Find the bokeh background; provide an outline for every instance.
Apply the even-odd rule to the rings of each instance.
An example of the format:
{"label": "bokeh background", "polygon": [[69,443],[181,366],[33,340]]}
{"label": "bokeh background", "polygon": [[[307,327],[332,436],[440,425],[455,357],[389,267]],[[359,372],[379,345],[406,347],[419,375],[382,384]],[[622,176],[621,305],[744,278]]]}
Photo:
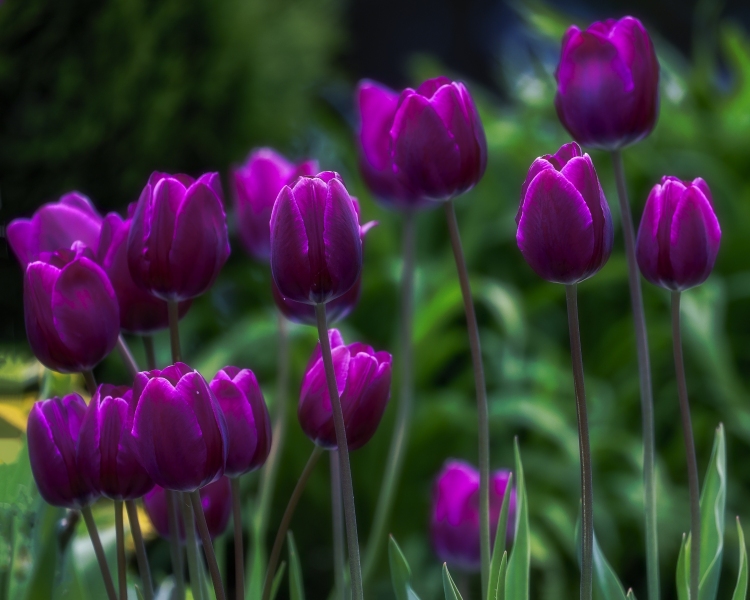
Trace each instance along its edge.
{"label": "bokeh background", "polygon": [[[519,187],[532,160],[569,140],[552,106],[559,41],[567,25],[632,14],[643,20],[654,39],[661,64],[661,116],[653,135],[624,154],[636,223],[650,187],[664,174],[708,180],[724,234],[715,273],[706,284],[685,294],[683,311],[688,377],[700,471],[705,472],[717,423],[727,427],[729,485],[724,570],[719,598],[729,597],[737,572],[736,514],[750,524],[750,257],[750,7],[745,1],[633,0],[542,2],[515,0],[64,0],[6,0],[0,7],[0,218],[3,224],[74,188],[88,194],[102,211],[120,210],[136,198],[151,171],[226,173],[256,145],[272,145],[294,158],[317,157],[324,168],[338,170],[362,203],[364,217],[381,223],[368,237],[361,304],[341,328],[348,339],[361,339],[380,349],[396,350],[400,218],[375,204],[355,169],[353,89],[358,79],[369,76],[398,88],[441,73],[467,81],[479,106],[489,143],[489,166],[482,182],[456,204],[478,308],[490,400],[493,467],[511,467],[513,437],[519,436],[526,470],[532,533],[532,597],[547,600],[576,597],[578,576],[573,537],[579,494],[577,437],[563,288],[539,280],[523,262],[514,240]],[[449,456],[476,461],[474,391],[461,299],[442,211],[420,214],[415,329],[417,399],[406,462],[390,527],[412,565],[414,587],[424,600],[441,597],[440,564],[430,548],[428,529],[431,479]],[[638,374],[614,181],[608,155],[591,153],[617,222],[615,252],[604,270],[579,287],[583,345],[591,415],[597,536],[623,583],[645,598]],[[45,559],[54,598],[95,599],[101,594],[81,526],[72,559],[53,561],[60,512],[43,506],[30,482],[23,440],[25,416],[35,398],[82,384],[77,379],[46,374],[33,359],[23,334],[22,273],[3,241],[0,245],[0,460],[0,543],[0,578],[9,576],[14,597],[46,598],[29,592]],[[195,302],[183,325],[184,355],[209,378],[226,363],[253,368],[273,404],[277,332],[267,267],[251,262],[234,233],[232,256],[213,289]],[[663,598],[674,599],[674,571],[680,539],[688,524],[686,471],[672,362],[667,293],[644,284],[654,381]],[[320,463],[293,521],[309,598],[326,598],[332,583],[328,472]],[[361,540],[367,540],[395,412],[391,406],[375,439],[352,457]],[[295,392],[288,412],[291,425],[269,530],[271,536],[312,446],[296,424]],[[316,338],[312,328],[292,327],[294,393]],[[392,598],[384,551],[367,598]],[[99,380],[125,381],[126,373],[115,356],[96,369]],[[157,577],[169,564],[165,544],[154,537],[148,547]],[[250,507],[258,479],[250,476],[243,485]],[[168,362],[168,340],[158,337],[159,361]],[[109,509],[104,503],[98,513],[106,528]],[[144,359],[139,339],[132,340],[138,360]],[[3,573],[11,554],[14,571]]]}

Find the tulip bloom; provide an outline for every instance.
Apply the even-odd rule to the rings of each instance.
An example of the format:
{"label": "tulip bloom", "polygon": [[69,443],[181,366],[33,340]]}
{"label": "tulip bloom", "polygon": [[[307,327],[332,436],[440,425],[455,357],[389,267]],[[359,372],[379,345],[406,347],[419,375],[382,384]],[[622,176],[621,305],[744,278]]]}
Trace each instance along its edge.
{"label": "tulip bloom", "polygon": [[[477,469],[465,462],[456,460],[449,460],[437,476],[433,487],[432,502],[431,535],[434,548],[441,561],[467,571],[478,571],[480,567],[479,497],[480,475]],[[490,529],[493,535],[497,528],[503,499],[509,481],[510,471],[501,470],[493,473],[490,479]],[[516,490],[512,489],[509,498],[508,539],[512,539],[515,521],[516,501]]]}
{"label": "tulip bloom", "polygon": [[611,214],[589,154],[583,154],[577,143],[564,144],[555,155],[547,155],[533,161],[522,187],[520,207],[516,217],[518,246],[527,262],[538,275],[548,281],[565,284],[577,283],[590,277],[603,267],[610,255],[613,243],[613,228]]}
{"label": "tulip bloom", "polygon": [[639,20],[632,17],[619,19],[593,23],[585,32],[574,26],[570,27],[563,38],[560,62],[555,73],[558,85],[555,104],[560,121],[576,140],[583,145],[608,150],[617,150],[642,139],[651,132],[657,120],[659,105],[659,64],[649,35]]}
{"label": "tulip bloom", "polygon": [[703,283],[712,271],[720,245],[721,231],[713,206],[711,193],[705,181],[699,177],[690,183],[674,177],[666,176],[650,191],[639,228],[636,249],[638,263],[643,276],[653,284],[673,291],[682,291]]}
{"label": "tulip bloom", "polygon": [[79,242],[91,248],[96,248],[102,222],[102,218],[87,197],[77,192],[71,192],[61,197],[59,201],[45,204],[36,211],[31,219],[15,219],[7,226],[7,236],[9,244],[24,268],[31,262],[38,259],[42,253],[50,253],[62,249],[70,248],[75,242]]}
{"label": "tulip bloom", "polygon": [[[390,397],[391,371],[392,356],[386,352],[375,352],[370,346],[357,342],[346,346],[339,331],[332,328],[329,332],[334,369],[343,413],[349,451],[358,449],[370,440],[377,429]],[[332,408],[327,385],[320,344],[319,343],[308,365],[302,384],[298,409],[298,417],[304,433],[315,443],[326,448],[333,449],[337,447]]]}
{"label": "tulip bloom", "polygon": [[141,463],[156,484],[167,489],[181,491],[194,491],[221,477],[224,472],[227,455],[227,428],[224,415],[214,394],[203,377],[184,363],[177,363],[162,370],[141,372],[135,378],[131,408],[133,415],[132,434],[135,439]]}
{"label": "tulip bloom", "polygon": [[274,280],[283,296],[291,300],[308,304],[326,303],[344,294],[354,286],[360,274],[362,265],[362,245],[357,210],[339,175],[332,172],[324,172],[314,177],[300,177],[293,185],[283,187],[274,206],[271,218],[271,267]]}
{"label": "tulip bloom", "polygon": [[228,448],[225,473],[230,477],[237,477],[260,467],[266,460],[270,451],[272,438],[270,418],[266,404],[254,373],[250,370],[231,366],[227,366],[218,372],[210,384],[210,388],[216,397],[226,419]]}
{"label": "tulip bloom", "polygon": [[293,183],[298,176],[311,176],[319,171],[317,161],[312,160],[296,164],[291,163],[284,157],[270,148],[260,148],[253,151],[242,166],[233,168],[231,180],[234,188],[234,200],[238,216],[240,236],[249,254],[257,261],[268,261],[270,257],[270,222],[273,206],[282,188]]}
{"label": "tulip bloom", "polygon": [[125,386],[118,387],[108,384],[101,384],[91,399],[81,425],[77,451],[79,468],[84,478],[94,490],[109,498],[116,500],[133,500],[141,497],[152,488],[154,484],[140,463],[129,425],[129,412],[132,390]]}
{"label": "tulip bloom", "polygon": [[119,310],[115,293],[105,272],[94,261],[92,252],[78,241],[71,250],[59,250],[51,254],[45,254],[27,266],[24,281],[24,312],[27,337],[34,353],[42,364],[53,370],[65,373],[90,370],[110,353],[116,345],[119,333]]}
{"label": "tulip bloom", "polygon": [[35,403],[29,415],[27,429],[27,438],[30,463],[33,475],[40,493],[46,502],[54,506],[79,509],[89,504],[95,499],[96,493],[83,476],[77,460],[76,448],[82,423],[86,409],[86,404],[78,394],[70,394],[62,398],[57,397]]}
{"label": "tulip bloom", "polygon": [[156,171],[151,176],[139,199],[134,213],[127,244],[127,254],[130,273],[136,285],[165,300],[178,301],[199,296],[210,288],[227,259],[230,252],[220,179],[217,173],[208,173],[195,180],[185,175],[170,176]]}
{"label": "tulip bloom", "polygon": [[[232,508],[231,487],[228,477],[221,477],[220,479],[201,488],[199,492],[204,513],[210,536],[213,539],[221,535],[227,527]],[[144,508],[152,524],[161,537],[170,539],[169,531],[167,505],[165,489],[155,485],[143,498]],[[184,542],[185,538],[184,523],[182,519],[182,511],[177,511],[180,540]]]}

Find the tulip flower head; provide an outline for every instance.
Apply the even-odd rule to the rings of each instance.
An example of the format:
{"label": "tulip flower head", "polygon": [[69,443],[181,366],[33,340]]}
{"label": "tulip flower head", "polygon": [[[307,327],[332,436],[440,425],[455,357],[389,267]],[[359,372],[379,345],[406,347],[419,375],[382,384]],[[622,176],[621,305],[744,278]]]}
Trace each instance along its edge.
{"label": "tulip flower head", "polygon": [[636,255],[641,272],[646,279],[655,285],[674,291],[682,291],[703,283],[711,273],[718,253],[721,237],[721,229],[713,207],[711,192],[704,179],[698,178],[691,182],[666,175],[650,192],[639,228],[636,246]]}
{"label": "tulip flower head", "polygon": [[[478,571],[480,567],[480,525],[479,502],[480,475],[478,470],[466,462],[455,460],[449,460],[437,476],[433,487],[432,502],[431,535],[434,548],[440,560],[465,571]],[[504,496],[509,481],[510,471],[500,470],[490,474],[490,530],[494,536],[497,526]],[[512,539],[515,521],[516,501],[516,490],[512,489],[509,498],[508,539]]]}
{"label": "tulip flower head", "polygon": [[[370,346],[357,342],[346,346],[338,330],[330,329],[329,334],[336,380],[341,403],[349,451],[358,449],[370,440],[377,429],[390,397],[391,369],[392,356],[386,352],[375,352]],[[321,349],[319,342],[308,365],[302,384],[298,409],[298,417],[304,433],[315,443],[325,448],[333,449],[337,446],[332,407],[328,390]]]}
{"label": "tulip flower head", "polygon": [[119,333],[119,310],[116,296],[108,277],[101,267],[95,263],[93,253],[80,242],[76,242],[71,249],[45,253],[27,266],[24,281],[24,313],[27,337],[34,353],[42,364],[53,370],[65,373],[88,371],[105,358],[116,345]]}
{"label": "tulip flower head", "polygon": [[91,503],[97,494],[83,476],[78,464],[76,448],[82,423],[86,409],[86,404],[78,394],[70,394],[62,398],[57,397],[35,403],[29,415],[27,427],[27,434],[29,457],[32,473],[40,493],[46,502],[54,506],[79,509]]}
{"label": "tulip flower head", "polygon": [[595,274],[607,261],[611,253],[613,242],[613,226],[610,211],[589,154],[583,154],[577,143],[569,143],[561,147],[557,153],[535,159],[522,186],[520,207],[516,217],[518,246],[526,261],[539,276],[548,281],[565,284],[578,283]]}
{"label": "tulip flower head", "polygon": [[659,104],[659,64],[649,35],[639,20],[632,17],[625,17],[619,20],[612,19],[594,23],[585,32],[574,26],[570,27],[563,38],[560,62],[555,73],[558,85],[555,104],[560,120],[576,141],[583,145],[608,150],[617,150],[640,140],[651,132],[657,120]]}

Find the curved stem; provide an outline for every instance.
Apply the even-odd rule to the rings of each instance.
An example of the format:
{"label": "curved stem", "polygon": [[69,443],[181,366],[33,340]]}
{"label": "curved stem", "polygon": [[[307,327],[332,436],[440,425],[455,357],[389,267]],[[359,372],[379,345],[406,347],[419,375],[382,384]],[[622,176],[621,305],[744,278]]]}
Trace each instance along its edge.
{"label": "curved stem", "polygon": [[200,558],[198,544],[195,527],[195,517],[188,492],[176,492],[175,494],[180,505],[185,532],[188,567],[190,579],[192,595],[197,600],[207,600],[201,580],[201,572],[199,564]]}
{"label": "curved stem", "polygon": [[116,347],[132,379],[134,379],[139,371],[137,364],[122,334],[119,334]]}
{"label": "curved stem", "polygon": [[179,331],[179,306],[177,301],[169,300],[168,303],[168,313],[170,336],[170,340],[172,359],[173,363],[179,362],[182,360],[181,355],[181,349]]}
{"label": "curved stem", "polygon": [[453,202],[449,199],[444,206],[463,299],[472,358],[476,391],[478,418],[478,458],[480,474],[480,535],[482,598],[487,598],[488,592],[490,557],[489,480],[489,421],[487,397],[478,327],[466,264]]}
{"label": "curved stem", "polygon": [[593,513],[593,485],[591,455],[587,414],[580,333],[577,300],[577,284],[566,285],[566,294],[573,373],[578,421],[580,458],[581,466],[582,521],[582,547],[580,600],[591,600],[592,596],[593,576],[593,540],[594,536]]}
{"label": "curved stem", "polygon": [[271,592],[272,583],[276,570],[282,547],[294,512],[310,476],[323,451],[322,447],[314,446],[313,450],[301,474],[289,500],[280,524],[269,558],[262,596],[263,600],[269,600]]}
{"label": "curved stem", "polygon": [[142,534],[136,505],[134,500],[126,500],[125,505],[129,522],[131,533],[133,537],[139,571],[143,587],[144,600],[153,600],[153,586],[148,559]]}
{"label": "curved stem", "polygon": [[699,590],[701,537],[700,522],[700,496],[698,468],[691,419],[682,348],[680,324],[680,301],[681,293],[677,291],[671,293],[672,330],[673,336],[673,348],[680,409],[687,463],[690,503],[691,522],[690,547],[690,599],[697,599]]}
{"label": "curved stem", "polygon": [[213,545],[203,509],[199,491],[197,490],[190,493],[189,496],[203,546],[204,553],[206,557],[215,593],[217,600],[226,600],[226,597],[216,556],[214,550]]}
{"label": "curved stem", "polygon": [[234,540],[235,591],[237,600],[244,598],[244,562],[243,539],[240,485],[239,477],[230,478],[232,497]]}
{"label": "curved stem", "polygon": [[363,563],[363,580],[368,581],[374,573],[378,558],[384,545],[384,536],[394,502],[396,490],[403,466],[413,404],[414,390],[412,330],[413,326],[415,258],[416,250],[416,213],[410,210],[405,213],[403,227],[403,267],[401,279],[399,344],[400,349],[399,372],[400,382],[398,407],[388,457],[376,507],[371,532],[364,552]]}
{"label": "curved stem", "polygon": [[94,549],[96,556],[104,582],[107,594],[109,600],[117,600],[117,596],[109,568],[107,563],[106,558],[91,510],[90,506],[86,506],[81,509]]}
{"label": "curved stem", "polygon": [[631,303],[634,321],[640,385],[643,446],[643,467],[647,574],[648,594],[649,600],[658,600],[660,595],[656,492],[654,424],[653,402],[650,363],[647,333],[640,278],[635,253],[635,237],[633,221],[628,200],[621,151],[612,152],[612,158],[617,186],[626,253]]}
{"label": "curved stem", "polygon": [[155,351],[153,336],[149,335],[144,335],[142,337],[146,359],[146,363],[149,370],[153,370],[157,368],[156,356]]}
{"label": "curved stem", "polygon": [[116,538],[118,573],[118,579],[120,600],[127,600],[127,585],[126,562],[124,536],[123,502],[119,500],[114,501],[115,515]]}
{"label": "curved stem", "polygon": [[346,562],[344,546],[344,519],[342,501],[342,493],[338,450],[329,451],[330,461],[331,495],[333,534],[333,555],[335,590],[335,596],[341,600],[345,600],[345,574]]}
{"label": "curved stem", "polygon": [[92,397],[96,393],[97,389],[97,383],[94,375],[92,370],[86,370],[82,372],[86,385],[87,390]]}
{"label": "curved stem", "polygon": [[175,592],[178,600],[184,600],[186,591],[185,586],[183,558],[179,531],[178,512],[179,492],[175,492],[171,490],[165,490],[165,494],[167,506],[170,552],[173,571],[175,579]]}

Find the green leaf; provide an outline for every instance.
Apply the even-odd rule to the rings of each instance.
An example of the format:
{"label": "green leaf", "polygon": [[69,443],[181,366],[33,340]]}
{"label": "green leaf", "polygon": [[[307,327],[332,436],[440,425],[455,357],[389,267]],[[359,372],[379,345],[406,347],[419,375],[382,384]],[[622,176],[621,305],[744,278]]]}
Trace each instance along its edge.
{"label": "green leaf", "polygon": [[283,579],[284,574],[286,570],[286,562],[282,561],[275,575],[272,583],[271,596],[271,600],[274,600],[277,594]]}
{"label": "green leaf", "polygon": [[417,596],[413,591],[410,585],[411,570],[406,559],[392,534],[389,538],[389,562],[393,589],[397,600],[418,600]]}
{"label": "green leaf", "polygon": [[509,600],[528,600],[529,596],[530,548],[530,541],[528,515],[528,509],[523,470],[517,437],[514,443],[517,484],[517,507],[515,537],[512,552],[508,562],[505,595]]}
{"label": "green leaf", "polygon": [[629,589],[626,596],[627,600],[637,600],[632,589],[633,588]]}
{"label": "green leaf", "polygon": [[63,514],[63,510],[49,505],[40,499],[38,503],[36,531],[33,539],[34,555],[34,565],[24,597],[28,600],[34,600],[44,598],[52,598],[55,579],[49,575],[55,573],[60,555],[57,533],[58,524]]}
{"label": "green leaf", "polygon": [[494,546],[491,560],[488,591],[488,600],[497,600],[498,586],[500,567],[502,561],[506,554],[507,524],[509,511],[510,495],[513,483],[512,473],[508,480],[503,499],[497,527]]}
{"label": "green leaf", "polygon": [[619,579],[604,555],[598,543],[596,536],[594,534],[593,547],[593,566],[596,585],[603,596],[604,600],[626,600],[626,593]]}
{"label": "green leaf", "polygon": [[699,600],[715,600],[717,593],[720,575],[723,550],[723,539],[726,497],[726,449],[724,427],[720,424],[716,431],[714,444],[700,499],[701,517],[700,579],[699,586]]}
{"label": "green leaf", "polygon": [[739,517],[737,517],[737,524],[739,544],[739,560],[738,577],[736,587],[731,600],[745,600],[746,598],[748,585],[748,559],[744,536]]}
{"label": "green leaf", "polygon": [[684,533],[680,547],[680,551],[678,557],[676,573],[676,585],[678,597],[678,600],[689,600],[689,567],[688,569],[690,552],[689,545],[686,535]]}
{"label": "green leaf", "polygon": [[145,600],[143,593],[140,588],[140,587],[136,585],[135,588],[136,593],[137,597],[138,600]]}
{"label": "green leaf", "polygon": [[505,591],[507,571],[507,558],[508,554],[506,550],[502,557],[499,570],[499,575],[497,583],[496,596],[497,600],[505,600]]}
{"label": "green leaf", "polygon": [[297,549],[292,531],[288,531],[287,535],[287,539],[289,559],[289,574],[290,600],[305,600],[304,588],[302,572]]}
{"label": "green leaf", "polygon": [[442,569],[442,576],[445,600],[463,600],[462,597],[449,572],[445,562]]}

